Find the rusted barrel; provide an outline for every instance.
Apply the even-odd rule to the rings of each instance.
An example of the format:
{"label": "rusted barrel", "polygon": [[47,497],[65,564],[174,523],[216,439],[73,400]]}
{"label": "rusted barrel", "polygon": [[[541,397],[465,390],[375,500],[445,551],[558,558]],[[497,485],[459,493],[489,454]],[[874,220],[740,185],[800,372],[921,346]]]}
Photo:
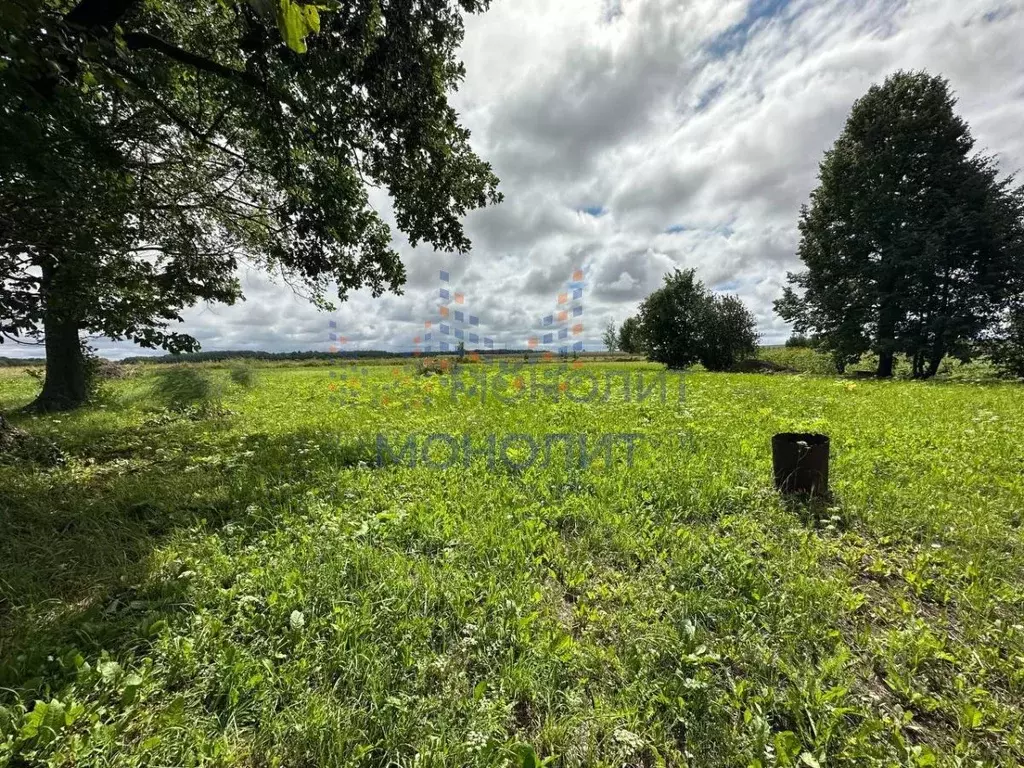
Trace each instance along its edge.
{"label": "rusted barrel", "polygon": [[772,437],[774,481],[777,489],[786,494],[803,494],[823,496],[828,494],[829,450],[829,439],[826,435],[811,433],[780,433]]}

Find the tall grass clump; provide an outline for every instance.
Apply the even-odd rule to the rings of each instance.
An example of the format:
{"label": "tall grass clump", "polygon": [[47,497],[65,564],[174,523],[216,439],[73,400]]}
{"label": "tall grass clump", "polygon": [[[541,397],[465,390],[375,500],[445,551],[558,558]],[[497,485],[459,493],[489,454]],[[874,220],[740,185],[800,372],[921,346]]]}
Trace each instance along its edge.
{"label": "tall grass clump", "polygon": [[257,377],[255,369],[251,364],[243,362],[237,362],[229,366],[228,371],[230,380],[235,384],[246,389],[250,389],[255,386]]}
{"label": "tall grass clump", "polygon": [[221,387],[211,376],[194,368],[185,366],[175,366],[157,374],[153,387],[153,393],[156,400],[165,407],[175,411],[198,410],[208,410],[219,402],[222,394]]}

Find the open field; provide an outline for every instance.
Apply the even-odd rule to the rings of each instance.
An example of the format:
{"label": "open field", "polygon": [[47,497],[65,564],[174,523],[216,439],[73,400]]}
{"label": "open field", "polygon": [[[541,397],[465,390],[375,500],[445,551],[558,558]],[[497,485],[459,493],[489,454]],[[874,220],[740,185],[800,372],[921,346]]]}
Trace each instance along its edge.
{"label": "open field", "polygon": [[[541,365],[509,376],[482,365],[461,369],[465,389],[452,393],[450,377],[413,375],[406,367],[256,367],[253,386],[232,383],[225,369],[207,369],[222,389],[220,407],[179,413],[159,407],[152,392],[159,370],[109,384],[98,404],[75,414],[12,420],[64,449],[65,465],[0,464],[0,765],[418,765],[712,766],[1013,765],[1024,760],[1024,394],[1015,384],[840,380],[828,377],[692,373],[658,382],[658,368],[642,364],[591,364],[600,397],[580,371]],[[770,436],[791,429],[831,434],[833,500],[810,506],[782,500],[771,488]],[[19,372],[0,375],[0,410],[27,403],[37,383]],[[400,454],[410,436],[428,453]],[[588,466],[570,449],[587,440]],[[635,397],[641,371],[646,398]]]}

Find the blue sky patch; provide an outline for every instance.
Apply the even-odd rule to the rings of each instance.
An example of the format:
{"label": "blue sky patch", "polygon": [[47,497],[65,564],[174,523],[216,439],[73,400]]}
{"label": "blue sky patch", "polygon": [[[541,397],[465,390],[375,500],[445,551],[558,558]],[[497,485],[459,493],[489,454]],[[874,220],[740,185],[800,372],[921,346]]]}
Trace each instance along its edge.
{"label": "blue sky patch", "polygon": [[577,210],[580,212],[596,218],[608,212],[603,206],[586,206]]}
{"label": "blue sky patch", "polygon": [[699,112],[707,108],[722,92],[724,88],[724,83],[720,83],[703,92],[700,96],[695,110]]}
{"label": "blue sky patch", "polygon": [[751,0],[748,5],[746,15],[742,21],[711,39],[704,48],[715,58],[722,58],[730,53],[742,49],[748,38],[751,29],[761,21],[781,15],[788,5],[790,0]]}
{"label": "blue sky patch", "polygon": [[1008,5],[1005,5],[989,11],[982,16],[987,23],[992,23],[1001,21],[1011,16],[1015,13],[1015,9]]}

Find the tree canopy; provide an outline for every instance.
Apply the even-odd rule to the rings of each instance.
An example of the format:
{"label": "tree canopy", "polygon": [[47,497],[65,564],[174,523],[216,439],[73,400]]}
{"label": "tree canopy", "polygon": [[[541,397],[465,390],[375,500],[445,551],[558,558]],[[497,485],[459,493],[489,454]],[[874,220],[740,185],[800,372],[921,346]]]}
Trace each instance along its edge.
{"label": "tree canopy", "polygon": [[336,283],[340,299],[354,288],[399,291],[406,277],[389,229],[369,201],[371,187],[388,191],[398,227],[414,246],[423,241],[443,250],[469,250],[461,219],[471,209],[501,200],[490,166],[475,155],[447,97],[465,74],[455,55],[463,34],[463,14],[485,10],[486,0],[377,1],[347,0],[317,15],[315,7],[288,2],[186,2],[179,0],[84,0],[70,7],[60,0],[11,0],[0,11],[0,294],[0,336],[46,336],[48,367],[41,408],[78,405],[84,395],[79,331],[176,351],[196,349],[195,339],[171,329],[182,308],[202,299],[231,303],[242,296],[234,274],[239,259],[273,271],[323,306],[329,306],[328,289]]}
{"label": "tree canopy", "polygon": [[917,377],[933,376],[945,354],[966,355],[1024,288],[1024,192],[1011,177],[999,179],[995,159],[973,152],[974,142],[967,124],[954,111],[956,101],[944,79],[923,73],[899,72],[855,102],[841,136],[820,163],[819,184],[801,213],[799,255],[807,269],[789,276],[790,285],[775,306],[781,317],[794,323],[797,332],[812,332],[819,347],[831,352],[840,368],[871,350],[879,355],[879,376],[892,375],[894,354],[907,354]]}
{"label": "tree canopy", "polygon": [[617,348],[623,352],[630,354],[637,354],[643,351],[643,341],[640,335],[639,320],[635,317],[628,317],[622,324],[619,329],[617,339]]}
{"label": "tree canopy", "polygon": [[982,347],[996,366],[1003,374],[1024,380],[1024,306],[1016,305],[1010,309],[1006,315],[993,330],[989,337],[984,340]]}
{"label": "tree canopy", "polygon": [[642,341],[642,347],[650,360],[663,363],[673,368],[683,368],[700,361],[708,370],[726,370],[736,362],[755,353],[757,341],[756,320],[738,297],[713,295],[696,277],[695,270],[689,269],[665,275],[664,286],[647,297],[641,305],[638,316],[636,333]]}
{"label": "tree canopy", "polygon": [[719,371],[728,370],[737,362],[755,355],[759,336],[756,319],[739,298],[733,295],[713,295],[708,298],[699,358],[702,364],[707,370]]}

